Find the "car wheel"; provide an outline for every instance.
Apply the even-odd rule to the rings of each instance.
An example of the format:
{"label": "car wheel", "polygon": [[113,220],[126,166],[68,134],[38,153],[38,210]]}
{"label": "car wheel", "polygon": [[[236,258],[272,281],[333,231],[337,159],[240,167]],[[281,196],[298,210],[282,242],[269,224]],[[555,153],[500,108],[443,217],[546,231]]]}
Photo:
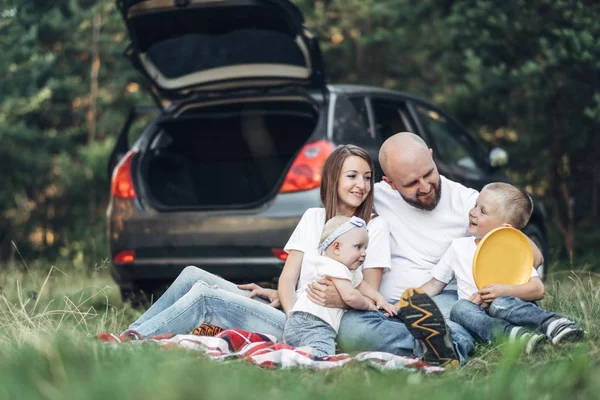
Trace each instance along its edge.
{"label": "car wheel", "polygon": [[542,252],[544,258],[544,262],[537,270],[538,274],[543,281],[545,279],[546,271],[545,265],[548,265],[547,247],[545,242],[541,230],[537,226],[533,225],[528,225],[523,231],[538,247]]}
{"label": "car wheel", "polygon": [[147,309],[163,294],[167,286],[164,284],[143,284],[139,283],[132,286],[133,287],[120,288],[121,295],[123,302],[130,303],[133,309]]}

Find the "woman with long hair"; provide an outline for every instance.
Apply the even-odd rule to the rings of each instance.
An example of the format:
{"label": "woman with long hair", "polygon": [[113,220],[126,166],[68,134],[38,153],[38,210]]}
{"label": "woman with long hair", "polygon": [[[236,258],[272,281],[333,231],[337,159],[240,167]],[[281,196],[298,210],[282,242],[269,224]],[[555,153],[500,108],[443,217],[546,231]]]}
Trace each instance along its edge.
{"label": "woman with long hair", "polygon": [[[337,215],[358,216],[368,223],[369,243],[363,268],[364,280],[377,289],[381,282],[383,270],[390,268],[389,232],[386,222],[373,214],[373,184],[374,164],[367,152],[361,148],[353,145],[344,145],[335,149],[328,158],[323,168],[320,195],[324,208],[311,208],[306,211],[285,247],[289,254],[279,280],[279,296],[277,290],[262,288],[256,284],[236,285],[193,266],[185,268],[165,293],[118,338],[122,340],[132,339],[166,333],[188,333],[205,323],[225,329],[235,328],[272,335],[281,341],[286,318],[285,312],[291,309],[295,300],[296,288],[304,286],[303,276],[307,275],[308,269],[313,267],[309,261],[313,255],[318,255],[318,243],[325,221]],[[279,310],[280,304],[284,311]]]}

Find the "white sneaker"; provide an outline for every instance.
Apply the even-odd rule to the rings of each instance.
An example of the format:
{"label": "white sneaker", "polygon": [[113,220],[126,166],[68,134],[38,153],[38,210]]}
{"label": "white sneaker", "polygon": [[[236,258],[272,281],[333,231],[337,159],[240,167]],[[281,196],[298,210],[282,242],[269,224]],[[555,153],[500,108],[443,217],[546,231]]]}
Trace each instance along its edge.
{"label": "white sneaker", "polygon": [[548,325],[546,335],[552,344],[555,345],[566,342],[576,342],[581,340],[584,335],[584,331],[575,322],[565,318],[557,318]]}
{"label": "white sneaker", "polygon": [[518,342],[524,344],[524,350],[527,355],[530,355],[539,350],[540,346],[546,342],[546,335],[534,332],[523,327],[513,327],[510,332],[508,338],[508,342]]}

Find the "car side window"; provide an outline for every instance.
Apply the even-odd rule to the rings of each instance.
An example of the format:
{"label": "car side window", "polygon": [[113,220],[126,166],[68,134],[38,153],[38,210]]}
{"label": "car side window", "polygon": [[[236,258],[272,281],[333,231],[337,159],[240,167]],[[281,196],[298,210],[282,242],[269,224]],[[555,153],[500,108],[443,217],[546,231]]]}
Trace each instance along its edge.
{"label": "car side window", "polygon": [[351,97],[339,96],[336,100],[334,114],[333,139],[338,144],[354,144],[360,146],[372,145],[374,141],[372,133],[370,128],[367,107],[363,96]]}
{"label": "car side window", "polygon": [[477,149],[477,145],[472,138],[468,136],[460,126],[436,111],[421,105],[416,105],[416,109],[420,119],[424,127],[433,141],[432,146],[439,156],[444,162],[458,166],[466,170],[475,171],[482,171],[476,160]]}
{"label": "car side window", "polygon": [[382,142],[396,133],[409,131],[410,132],[414,132],[413,125],[409,119],[409,114],[405,103],[392,101],[383,99],[377,99],[373,98],[371,101],[374,117],[376,134]]}

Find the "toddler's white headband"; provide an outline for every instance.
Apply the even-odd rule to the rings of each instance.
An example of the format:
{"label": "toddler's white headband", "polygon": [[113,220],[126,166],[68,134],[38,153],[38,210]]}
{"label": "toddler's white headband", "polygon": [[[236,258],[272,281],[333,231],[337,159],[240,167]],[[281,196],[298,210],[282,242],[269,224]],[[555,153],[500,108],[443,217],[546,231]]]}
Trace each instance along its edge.
{"label": "toddler's white headband", "polygon": [[328,247],[339,237],[355,227],[364,227],[368,232],[366,222],[362,219],[353,215],[350,220],[341,225],[337,228],[320,244],[319,249],[322,255]]}

